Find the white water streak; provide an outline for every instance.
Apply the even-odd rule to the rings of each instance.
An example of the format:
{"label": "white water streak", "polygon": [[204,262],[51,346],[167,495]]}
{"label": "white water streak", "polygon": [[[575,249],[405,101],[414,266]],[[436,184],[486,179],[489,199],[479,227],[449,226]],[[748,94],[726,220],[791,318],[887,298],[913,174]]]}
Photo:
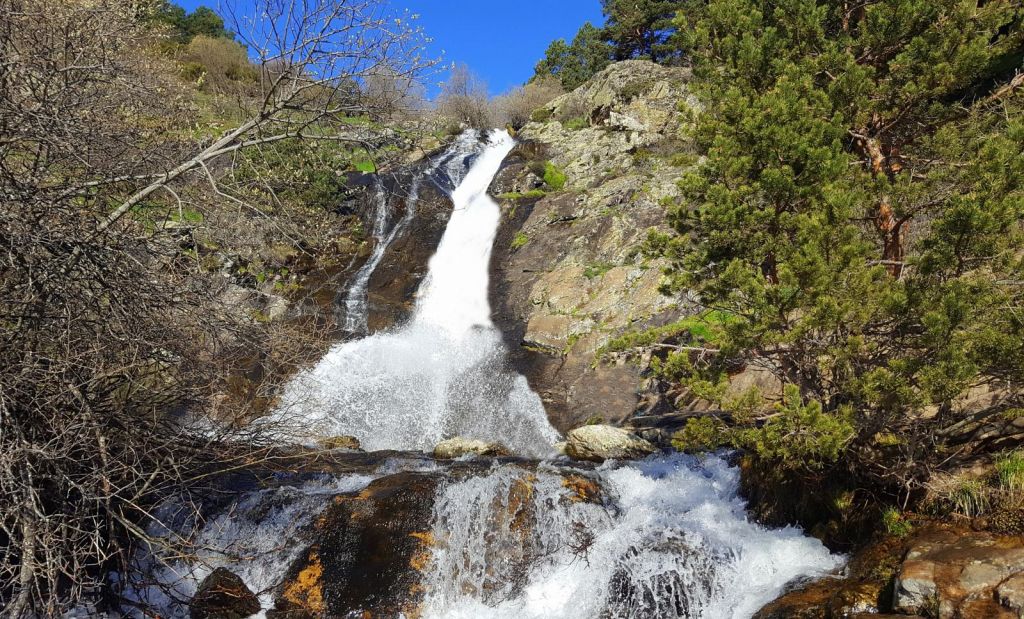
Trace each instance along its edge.
{"label": "white water streak", "polygon": [[[463,179],[453,178],[453,212],[419,292],[416,310],[409,325],[334,346],[316,366],[299,374],[288,386],[273,420],[296,426],[298,438],[348,434],[356,436],[366,449],[428,449],[444,438],[457,435],[502,442],[522,455],[548,456],[558,436],[547,420],[542,403],[523,377],[508,369],[501,336],[491,321],[487,290],[490,255],[500,216],[498,205],[487,195],[487,188],[514,142],[504,131],[494,131]],[[460,162],[481,148],[475,134],[467,133],[459,142],[466,156],[449,158],[449,176],[459,177],[462,169]]]}

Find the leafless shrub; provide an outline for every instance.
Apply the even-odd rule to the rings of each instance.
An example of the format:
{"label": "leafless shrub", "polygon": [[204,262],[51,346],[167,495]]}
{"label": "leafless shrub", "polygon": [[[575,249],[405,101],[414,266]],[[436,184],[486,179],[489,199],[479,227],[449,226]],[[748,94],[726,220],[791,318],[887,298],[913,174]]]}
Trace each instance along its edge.
{"label": "leafless shrub", "polygon": [[367,109],[373,110],[375,120],[390,120],[398,118],[409,118],[423,113],[427,106],[423,86],[408,77],[399,75],[389,68],[385,67],[364,78],[361,93]]}
{"label": "leafless shrub", "polygon": [[[268,218],[282,207],[272,187],[259,193],[225,182],[244,151],[295,140],[356,144],[371,150],[382,139],[370,129],[344,122],[345,117],[369,112],[350,86],[384,67],[409,80],[430,64],[418,59],[417,31],[396,25],[376,0],[261,0],[227,5],[236,30],[255,57],[253,90],[237,93],[238,123],[213,140],[191,141],[195,113],[166,59],[150,53],[153,34],[136,19],[146,4],[127,0],[0,0],[0,301],[0,616],[60,616],[88,593],[104,588],[108,572],[122,571],[135,543],[146,539],[153,506],[164,498],[207,485],[216,471],[257,462],[268,454],[266,438],[239,420],[254,401],[272,398],[273,382],[257,376],[234,401],[225,383],[235,368],[270,361],[276,368],[302,362],[303,348],[284,344],[295,340],[224,302],[230,285],[216,270],[202,270],[187,214],[215,204],[237,209],[238,217]],[[270,337],[272,342],[254,362],[241,353]],[[250,4],[249,18],[231,9]],[[295,324],[292,333],[317,331]]]}
{"label": "leafless shrub", "polygon": [[441,84],[441,90],[437,103],[438,112],[444,117],[475,128],[488,128],[493,126],[495,122],[488,97],[487,85],[464,64],[453,66],[448,80]]}
{"label": "leafless shrub", "polygon": [[546,76],[537,79],[523,86],[517,87],[507,93],[496,98],[494,104],[502,124],[508,124],[517,129],[529,122],[532,114],[536,110],[564,93],[560,82],[552,76]]}

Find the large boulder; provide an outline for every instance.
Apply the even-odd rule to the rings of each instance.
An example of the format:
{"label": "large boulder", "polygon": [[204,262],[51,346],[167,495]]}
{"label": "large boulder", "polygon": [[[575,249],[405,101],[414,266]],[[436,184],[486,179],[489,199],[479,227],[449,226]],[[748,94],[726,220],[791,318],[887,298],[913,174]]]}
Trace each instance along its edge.
{"label": "large boulder", "polygon": [[509,449],[498,443],[491,443],[479,440],[460,437],[454,437],[437,443],[433,451],[434,457],[441,459],[452,459],[471,454],[479,456],[503,456],[510,455]]}
{"label": "large boulder", "polygon": [[911,613],[917,612],[941,619],[957,617],[1019,617],[1022,604],[1019,586],[1024,578],[1024,540],[1015,536],[998,536],[982,532],[930,529],[918,534],[912,541],[895,582],[895,610]]}
{"label": "large boulder", "polygon": [[590,425],[577,428],[569,432],[567,436],[565,452],[572,459],[600,462],[610,459],[634,459],[644,457],[657,451],[654,445],[624,429],[608,425]]}
{"label": "large boulder", "polygon": [[419,582],[422,570],[429,564],[433,542],[431,534],[431,517],[440,474],[404,472],[376,479],[357,495],[339,495],[315,521],[312,544],[290,567],[275,604],[276,617],[384,617],[415,616],[424,592]]}
{"label": "large boulder", "polygon": [[225,568],[221,567],[216,569],[203,581],[189,604],[190,614],[193,619],[243,619],[261,611],[261,604],[257,597],[237,575]]}

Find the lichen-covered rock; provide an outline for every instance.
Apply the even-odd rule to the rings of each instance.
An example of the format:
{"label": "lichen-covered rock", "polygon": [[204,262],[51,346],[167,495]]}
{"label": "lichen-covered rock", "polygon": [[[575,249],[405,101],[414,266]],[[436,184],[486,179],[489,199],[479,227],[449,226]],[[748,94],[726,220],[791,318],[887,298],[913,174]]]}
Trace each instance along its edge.
{"label": "lichen-covered rock", "polygon": [[962,616],[967,617],[1016,617],[1019,610],[1011,609],[1014,602],[1014,582],[1007,585],[1004,606],[1000,606],[1004,596],[999,595],[998,588],[1010,579],[1024,573],[1024,541],[1018,537],[998,536],[987,533],[954,531],[943,529],[925,530],[915,536],[900,568],[895,585],[895,609],[903,612],[929,614],[940,619]]}
{"label": "lichen-covered rock", "polygon": [[[638,60],[615,63],[576,90],[552,101],[538,117],[546,120],[528,123],[520,133],[521,144],[510,153],[490,188],[502,204],[503,214],[492,257],[491,300],[497,326],[502,330],[515,364],[542,398],[553,426],[564,432],[594,417],[617,425],[637,411],[643,368],[627,358],[603,357],[595,364],[599,349],[624,332],[663,325],[690,311],[688,305],[659,293],[663,263],[640,256],[639,249],[651,228],[666,228],[664,201],[679,196],[678,177],[697,161],[686,127],[697,103],[687,89],[688,70]],[[538,173],[549,163],[566,175],[563,188],[550,187]]]}
{"label": "lichen-covered rock", "polygon": [[649,442],[636,436],[624,429],[607,425],[590,425],[577,428],[569,432],[567,436],[565,453],[572,459],[600,462],[610,459],[633,459],[645,457],[657,451],[656,447]]}
{"label": "lichen-covered rock", "polygon": [[193,619],[243,619],[257,613],[262,609],[258,598],[237,575],[225,568],[221,567],[214,570],[201,584],[189,604],[190,614]]}
{"label": "lichen-covered rock", "polygon": [[433,456],[440,459],[452,459],[470,454],[480,456],[501,456],[510,455],[509,449],[498,443],[491,443],[479,440],[460,437],[454,437],[440,442],[434,447]]}

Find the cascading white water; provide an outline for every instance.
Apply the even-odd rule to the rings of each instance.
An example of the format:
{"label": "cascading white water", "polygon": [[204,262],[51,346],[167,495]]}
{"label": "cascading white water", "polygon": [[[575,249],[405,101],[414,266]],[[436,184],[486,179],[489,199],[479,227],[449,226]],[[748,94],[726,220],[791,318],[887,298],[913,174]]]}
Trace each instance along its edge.
{"label": "cascading white water", "polygon": [[[448,172],[455,187],[451,195],[454,209],[435,255],[430,260],[428,274],[420,288],[414,316],[407,326],[334,346],[316,366],[297,375],[287,387],[272,421],[295,428],[298,437],[350,434],[358,437],[366,449],[429,449],[443,438],[458,435],[501,442],[522,455],[548,456],[558,435],[548,422],[540,399],[529,387],[525,378],[508,369],[501,337],[491,322],[488,298],[488,273],[491,249],[499,220],[499,207],[485,192],[514,141],[505,131],[493,131],[482,148],[475,133],[466,133],[456,145],[461,150],[449,159]],[[463,179],[461,161],[480,151]]]}
{"label": "cascading white water", "polygon": [[[318,535],[318,517],[342,496],[353,497],[374,480],[411,471],[441,476],[429,522],[423,522],[429,560],[418,559],[419,580],[407,606],[426,619],[746,619],[796,579],[823,575],[841,566],[843,559],[794,528],[770,530],[749,521],[738,493],[739,471],[720,457],[672,454],[629,463],[607,463],[594,470],[558,461],[531,464],[523,462],[479,463],[470,471],[449,475],[443,463],[403,456],[383,459],[374,468],[301,482],[285,477],[277,487],[246,491],[198,519],[191,504],[167,504],[155,514],[161,523],[149,527],[150,538],[192,539],[196,555],[164,554],[161,545],[136,556],[136,572],[125,582],[125,598],[148,605],[165,617],[188,618],[187,602],[214,567],[227,567],[258,595],[264,610],[274,607],[284,581]],[[341,617],[375,609],[331,608]],[[130,617],[143,617],[134,607],[125,607]]]}
{"label": "cascading white water", "polygon": [[368,287],[371,277],[381,262],[387,249],[405,230],[415,215],[421,186],[424,181],[430,178],[441,164],[450,162],[452,155],[465,148],[465,140],[460,140],[442,156],[432,161],[421,171],[413,177],[409,191],[405,199],[405,211],[401,219],[389,229],[390,202],[383,184],[379,179],[375,181],[373,200],[374,206],[374,220],[372,234],[376,243],[370,256],[353,278],[345,297],[344,331],[351,334],[364,335],[368,332]]}
{"label": "cascading white water", "polygon": [[[152,540],[168,539],[171,544],[189,539],[195,551],[193,556],[170,555],[159,545],[140,549],[134,561],[134,572],[121,592],[126,600],[159,611],[161,616],[172,618],[189,618],[187,604],[206,577],[218,567],[226,567],[241,578],[250,590],[257,594],[265,608],[272,608],[275,590],[290,562],[302,553],[306,546],[292,542],[296,533],[307,527],[337,494],[360,491],[375,478],[362,473],[307,482],[296,486],[285,486],[243,493],[223,510],[204,521],[199,519],[192,504],[168,502],[154,514],[156,522],[146,531]],[[135,605],[123,608],[127,616],[141,618],[154,616],[139,612]]]}
{"label": "cascading white water", "polygon": [[427,593],[422,612],[423,619],[591,619],[746,618],[782,592],[785,585],[797,577],[821,575],[842,563],[819,542],[792,528],[771,531],[748,521],[738,491],[738,470],[716,456],[703,460],[679,454],[621,466],[602,466],[594,479],[606,496],[599,502],[580,501],[561,471],[541,466],[534,475],[514,465],[498,465],[490,474],[450,484],[439,495],[434,507],[433,536],[437,543],[423,585]]}
{"label": "cascading white water", "polygon": [[[386,234],[389,211],[389,200],[381,182],[376,180],[373,200],[375,209],[372,235],[376,243],[370,256],[353,278],[345,298],[344,304],[346,309],[344,326],[345,332],[361,334],[367,332],[367,289],[370,278],[383,257],[385,251],[393,238],[393,235]],[[410,216],[414,204],[411,200],[406,215]],[[396,225],[393,232],[397,231],[400,226]]]}

